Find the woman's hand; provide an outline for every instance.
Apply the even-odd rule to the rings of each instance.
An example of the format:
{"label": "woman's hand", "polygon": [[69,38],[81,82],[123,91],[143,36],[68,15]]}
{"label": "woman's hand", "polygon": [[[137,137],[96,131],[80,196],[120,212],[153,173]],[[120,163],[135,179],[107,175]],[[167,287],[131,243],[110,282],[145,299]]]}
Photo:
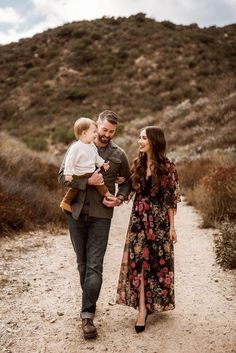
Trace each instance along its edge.
{"label": "woman's hand", "polygon": [[172,240],[174,244],[177,242],[177,237],[176,230],[174,228],[170,228],[169,234],[170,236],[170,240]]}
{"label": "woman's hand", "polygon": [[134,191],[130,192],[130,193],[127,200],[125,201],[123,202],[127,204],[128,204],[133,197],[135,193],[135,191]]}

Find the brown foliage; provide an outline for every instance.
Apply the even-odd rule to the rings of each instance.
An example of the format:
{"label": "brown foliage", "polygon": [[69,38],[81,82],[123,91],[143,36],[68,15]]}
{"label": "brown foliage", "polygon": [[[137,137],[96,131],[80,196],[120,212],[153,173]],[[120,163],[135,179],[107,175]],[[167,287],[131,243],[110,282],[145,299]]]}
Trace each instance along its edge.
{"label": "brown foliage", "polygon": [[13,195],[5,194],[2,187],[0,187],[0,234],[5,234],[11,231],[16,231],[20,230],[25,229],[29,226],[30,222],[31,211],[28,205],[18,192]]}
{"label": "brown foliage", "polygon": [[196,159],[198,160],[186,161],[178,164],[178,173],[181,185],[181,188],[184,193],[188,190],[193,189],[198,182],[202,178],[207,174],[209,173],[212,168],[216,167],[216,163],[215,163],[209,159]]}
{"label": "brown foliage", "polygon": [[190,199],[192,204],[198,208],[201,213],[203,220],[203,226],[207,227],[214,226],[221,221],[229,219],[234,220],[236,219],[236,166],[230,166],[228,167],[218,167],[214,170],[210,172],[196,183],[192,190],[187,193]]}
{"label": "brown foliage", "polygon": [[0,218],[1,222],[0,233],[12,230],[13,231],[24,229],[30,226],[44,225],[51,222],[64,224],[65,220],[64,214],[59,207],[59,203],[62,197],[61,190],[58,184],[57,179],[58,167],[52,164],[44,163],[37,155],[26,148],[23,144],[3,133],[2,132],[1,137],[0,166],[1,170],[0,183],[0,212],[1,210]]}
{"label": "brown foliage", "polygon": [[199,181],[199,188],[203,188],[204,194],[202,196],[203,205],[200,200],[200,204],[204,209],[204,218],[212,220],[221,221],[227,217],[234,219],[236,218],[236,167],[220,167],[215,170],[211,172],[206,176]]}

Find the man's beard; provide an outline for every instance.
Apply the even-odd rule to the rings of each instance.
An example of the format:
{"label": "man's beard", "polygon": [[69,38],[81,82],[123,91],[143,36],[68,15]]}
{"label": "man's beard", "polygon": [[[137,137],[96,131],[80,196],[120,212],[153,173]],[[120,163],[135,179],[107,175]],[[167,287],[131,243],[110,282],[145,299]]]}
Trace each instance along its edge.
{"label": "man's beard", "polygon": [[99,141],[100,142],[104,144],[106,144],[112,139],[108,137],[107,137],[97,134],[97,137]]}

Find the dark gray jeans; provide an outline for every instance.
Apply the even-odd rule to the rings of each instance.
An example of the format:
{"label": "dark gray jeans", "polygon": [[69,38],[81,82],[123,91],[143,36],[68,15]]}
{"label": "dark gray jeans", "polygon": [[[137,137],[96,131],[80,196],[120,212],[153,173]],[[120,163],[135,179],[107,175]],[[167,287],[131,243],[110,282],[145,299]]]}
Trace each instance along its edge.
{"label": "dark gray jeans", "polygon": [[102,283],[103,261],[107,245],[111,221],[110,219],[90,217],[86,214],[81,214],[78,220],[72,218],[71,214],[67,213],[70,235],[74,250],[76,254],[79,274],[80,274],[80,282],[83,293],[82,294],[82,301],[81,318],[94,318],[96,307],[96,303],[98,299]]}

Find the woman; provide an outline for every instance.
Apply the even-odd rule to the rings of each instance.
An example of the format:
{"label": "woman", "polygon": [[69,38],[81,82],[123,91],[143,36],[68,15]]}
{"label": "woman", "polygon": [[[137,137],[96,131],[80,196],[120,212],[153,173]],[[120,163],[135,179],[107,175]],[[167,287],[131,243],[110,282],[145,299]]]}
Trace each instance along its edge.
{"label": "woman", "polygon": [[178,178],[175,165],[166,158],[166,143],[163,131],[159,128],[155,126],[150,126],[141,130],[139,141],[139,155],[133,162],[131,179],[133,188],[135,192],[135,197],[131,214],[129,227],[125,244],[117,290],[117,303],[127,305],[138,309],[139,311],[135,329],[137,333],[144,331],[147,315],[155,311],[173,310],[175,306],[174,295],[174,258],[173,243],[176,243],[177,239],[174,223],[174,215],[176,211],[178,201],[180,201],[179,195]]}

